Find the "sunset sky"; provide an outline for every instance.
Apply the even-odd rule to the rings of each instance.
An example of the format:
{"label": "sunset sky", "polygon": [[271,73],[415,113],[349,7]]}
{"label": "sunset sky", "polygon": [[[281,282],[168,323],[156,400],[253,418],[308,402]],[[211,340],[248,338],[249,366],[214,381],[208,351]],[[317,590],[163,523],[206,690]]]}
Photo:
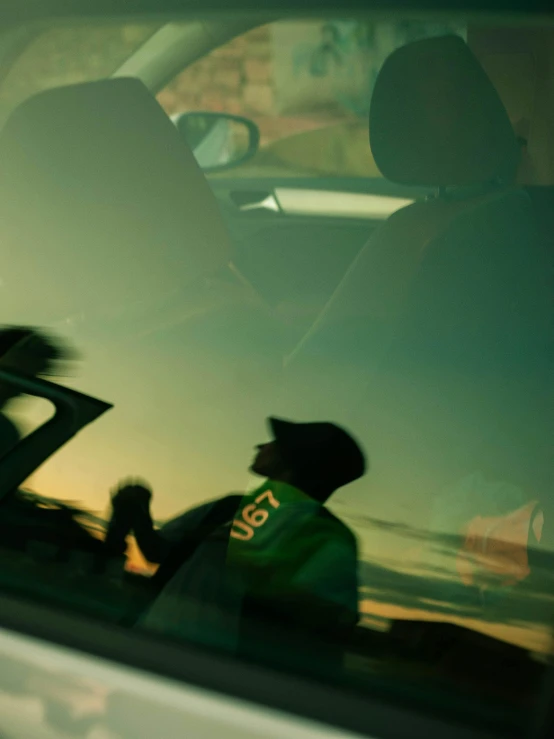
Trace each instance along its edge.
{"label": "sunset sky", "polygon": [[[120,478],[133,474],[149,481],[154,489],[153,515],[160,521],[205,500],[232,491],[245,491],[257,482],[247,471],[255,443],[267,439],[265,416],[271,413],[299,419],[338,419],[365,441],[359,414],[350,410],[351,422],[338,412],[337,402],[347,411],[350,407],[343,402],[349,391],[344,386],[336,397],[323,404],[322,378],[315,378],[308,393],[298,387],[294,396],[285,397],[274,373],[257,372],[255,383],[250,382],[251,374],[243,377],[235,361],[233,371],[218,372],[223,359],[167,341],[159,342],[157,355],[128,341],[116,355],[117,342],[95,349],[92,343],[70,384],[81,390],[116,403],[114,409],[87,428],[43,465],[26,484],[43,495],[75,501],[102,516],[107,515],[110,489]],[[380,444],[383,457],[372,456],[373,467],[367,477],[335,495],[333,509],[353,527],[359,538],[361,559],[383,565],[392,576],[389,584],[376,578],[376,569],[361,578],[362,586],[398,590],[399,602],[376,600],[371,592],[361,595],[361,612],[372,617],[446,619],[538,651],[550,650],[549,631],[542,620],[520,624],[492,622],[462,614],[446,616],[406,587],[406,580],[395,576],[410,564],[410,574],[425,578],[438,569],[460,584],[451,555],[442,555],[418,540],[429,525],[433,497],[425,486],[430,476],[418,465],[409,493],[399,486],[397,497],[391,493],[391,485],[399,485],[405,472],[387,476],[382,461],[393,456],[395,445]],[[43,421],[50,412],[47,404],[21,399],[12,409],[13,418],[26,430]],[[144,563],[134,547],[130,552],[133,565],[142,567]],[[387,495],[379,495],[378,486],[380,478],[388,484]]]}

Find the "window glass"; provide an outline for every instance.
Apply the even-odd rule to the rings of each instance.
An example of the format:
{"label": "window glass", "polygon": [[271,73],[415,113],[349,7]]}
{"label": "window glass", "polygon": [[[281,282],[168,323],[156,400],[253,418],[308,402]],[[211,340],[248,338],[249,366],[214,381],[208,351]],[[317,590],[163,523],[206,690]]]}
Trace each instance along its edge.
{"label": "window glass", "polygon": [[29,32],[29,41],[7,70],[0,87],[0,121],[4,122],[8,114],[27,97],[42,90],[61,85],[73,84],[103,78],[111,74],[159,28],[159,24],[147,23],[100,23],[96,25],[72,25]]}
{"label": "window glass", "polygon": [[462,23],[385,22],[327,19],[301,22],[278,22],[257,28],[230,41],[181,72],[158,96],[158,100],[170,115],[197,110],[217,111],[246,116],[256,122],[260,130],[260,150],[256,158],[238,170],[233,170],[233,176],[314,176],[381,177],[367,145],[369,103],[375,78],[383,61],[392,50],[412,40],[448,32],[465,36],[465,29]]}
{"label": "window glass", "polygon": [[[474,28],[463,23],[335,21],[263,25],[207,53],[157,95],[167,114],[208,109],[252,117],[263,135],[258,158],[207,184],[162,111],[148,96],[135,100],[120,81],[117,103],[95,98],[95,125],[73,131],[46,106],[15,132],[9,123],[0,134],[0,231],[6,245],[0,287],[3,328],[0,332],[0,368],[39,377],[114,405],[43,460],[40,456],[31,476],[0,502],[1,589],[76,610],[176,643],[188,642],[357,691],[365,691],[480,725],[521,729],[535,706],[545,666],[551,658],[552,458],[552,184],[547,175],[549,105],[529,107],[522,82],[546,91],[545,66],[515,65],[515,88],[494,55],[524,48],[544,62],[553,42],[546,32]],[[107,77],[153,30],[119,31],[90,58],[89,35],[60,28],[28,62],[25,93],[72,81]],[[375,177],[367,135],[367,104],[384,60],[396,50],[381,113],[390,164],[405,198],[386,213],[335,205],[364,194],[355,183],[322,185],[321,176]],[[17,450],[52,416],[51,404],[14,391],[0,375],[0,486]],[[282,188],[294,209],[279,206],[279,177],[301,174],[313,206],[294,188]],[[320,147],[315,136],[341,128],[349,157],[335,159],[336,139]],[[261,190],[244,186],[243,176],[268,178]],[[65,98],[76,121],[90,108]],[[101,128],[113,113],[123,128]],[[394,117],[387,104],[409,106]],[[526,161],[525,187],[515,184]]]}

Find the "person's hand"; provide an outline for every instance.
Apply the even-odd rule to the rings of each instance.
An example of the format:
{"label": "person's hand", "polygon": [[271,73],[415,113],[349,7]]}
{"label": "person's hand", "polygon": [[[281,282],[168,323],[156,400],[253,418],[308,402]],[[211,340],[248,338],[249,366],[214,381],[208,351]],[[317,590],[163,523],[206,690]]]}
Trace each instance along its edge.
{"label": "person's hand", "polygon": [[152,491],[146,482],[135,479],[128,479],[123,481],[112,491],[111,498],[112,505],[114,509],[130,506],[141,508],[148,510],[152,496]]}

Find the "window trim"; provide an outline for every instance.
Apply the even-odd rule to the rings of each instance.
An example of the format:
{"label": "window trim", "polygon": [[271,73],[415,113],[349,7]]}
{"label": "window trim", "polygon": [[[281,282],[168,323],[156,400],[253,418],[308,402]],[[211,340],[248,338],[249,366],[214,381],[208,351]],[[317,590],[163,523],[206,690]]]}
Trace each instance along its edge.
{"label": "window trim", "polygon": [[101,622],[22,599],[0,594],[0,627],[56,645],[68,648],[123,665],[228,696],[349,731],[381,739],[406,739],[407,727],[411,736],[441,739],[490,739],[500,736],[504,739],[520,736],[516,729],[508,733],[504,725],[495,731],[462,725],[381,699],[346,693],[336,688],[317,684],[300,677],[284,674],[219,655],[214,655],[188,645],[181,646]]}

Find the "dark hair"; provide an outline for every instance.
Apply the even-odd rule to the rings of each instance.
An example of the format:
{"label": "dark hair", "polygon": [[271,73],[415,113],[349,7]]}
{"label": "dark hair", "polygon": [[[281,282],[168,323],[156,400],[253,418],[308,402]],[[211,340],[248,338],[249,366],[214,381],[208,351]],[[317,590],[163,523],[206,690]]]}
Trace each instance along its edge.
{"label": "dark hair", "polygon": [[32,340],[32,351],[36,359],[42,362],[43,368],[40,374],[50,374],[55,375],[59,374],[59,363],[75,358],[75,354],[58,340],[55,341],[40,331],[32,327],[16,326],[0,327],[0,359],[19,343],[25,340]]}

